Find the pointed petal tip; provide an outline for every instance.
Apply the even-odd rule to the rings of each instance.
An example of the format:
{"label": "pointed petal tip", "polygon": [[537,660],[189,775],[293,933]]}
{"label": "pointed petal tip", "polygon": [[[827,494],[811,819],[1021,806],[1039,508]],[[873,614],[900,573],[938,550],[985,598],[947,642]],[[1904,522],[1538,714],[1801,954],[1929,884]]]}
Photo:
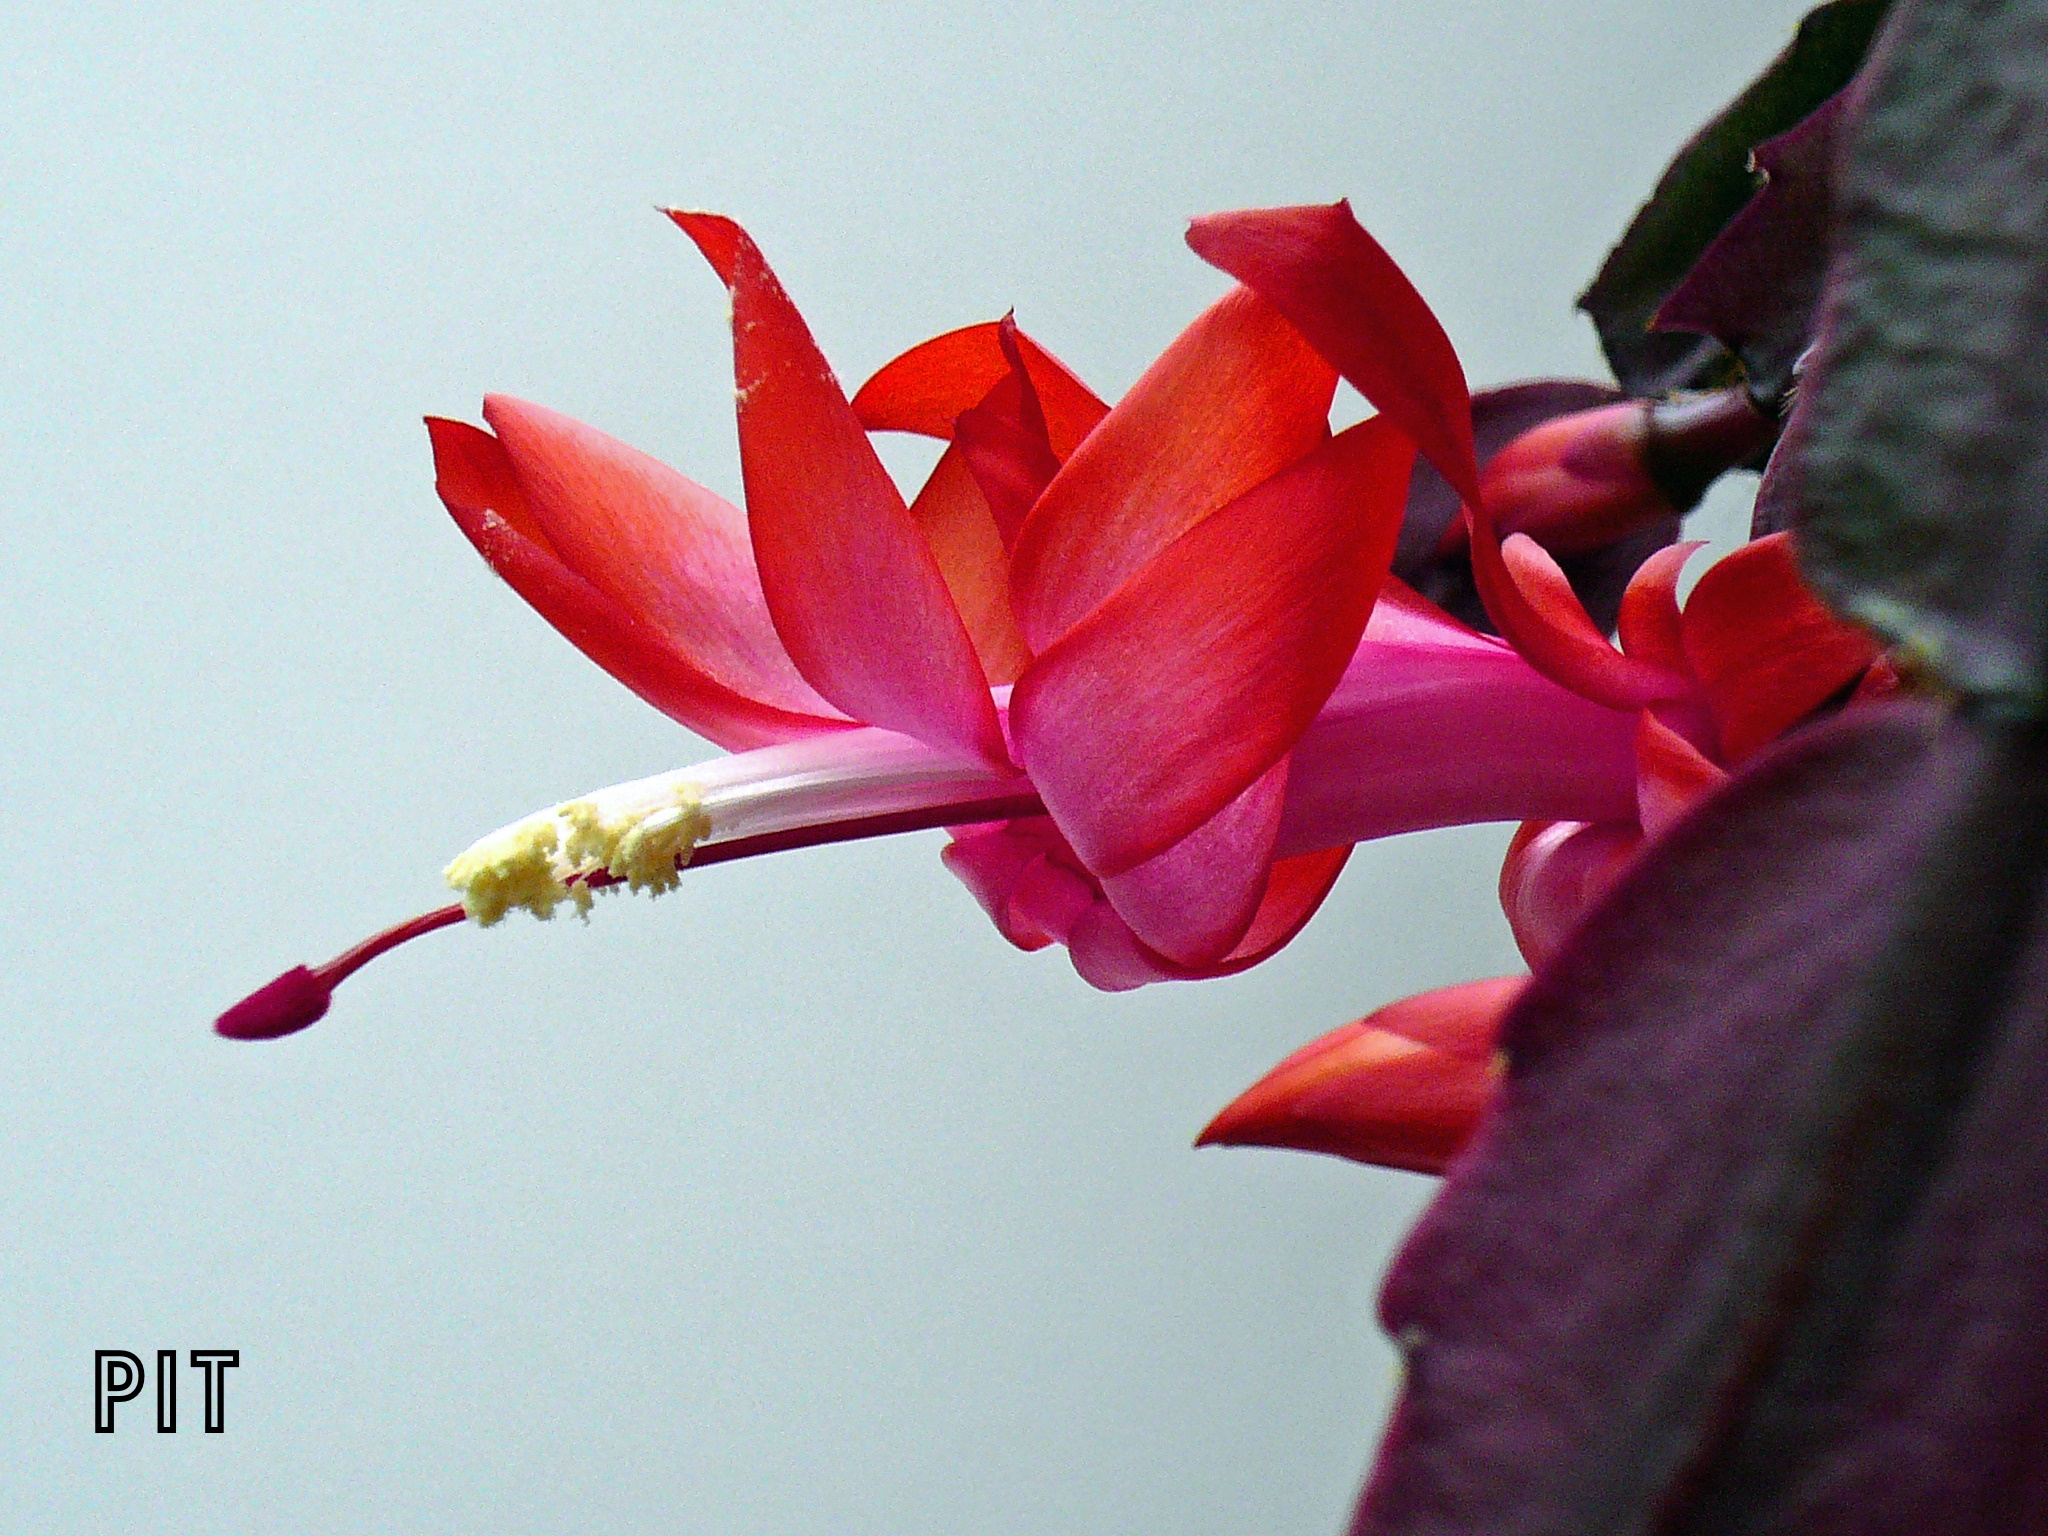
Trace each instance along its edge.
{"label": "pointed petal tip", "polygon": [[1363,1163],[1429,1174],[1441,1173],[1468,1140],[1494,1093],[1502,1070],[1493,1050],[1500,1022],[1527,977],[1506,977],[1469,983],[1402,1001],[1331,1032],[1288,1057],[1219,1113],[1197,1137],[1195,1145],[1263,1146],[1320,1153]]}
{"label": "pointed petal tip", "polygon": [[279,1038],[305,1029],[325,1015],[331,1003],[332,986],[306,966],[293,967],[221,1014],[214,1023],[215,1032],[224,1038],[247,1041]]}
{"label": "pointed petal tip", "polygon": [[740,252],[752,243],[739,224],[725,215],[704,211],[670,208],[663,210],[667,217],[691,239],[720,278],[730,288],[734,282],[736,262]]}

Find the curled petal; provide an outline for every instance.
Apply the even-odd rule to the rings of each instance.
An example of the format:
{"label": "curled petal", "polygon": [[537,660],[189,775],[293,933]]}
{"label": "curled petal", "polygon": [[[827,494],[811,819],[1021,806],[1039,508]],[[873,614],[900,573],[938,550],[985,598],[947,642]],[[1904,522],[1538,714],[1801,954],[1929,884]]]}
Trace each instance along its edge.
{"label": "curled petal", "polygon": [[[867,430],[897,430],[950,440],[958,417],[979,403],[1011,369],[999,338],[1003,322],[987,322],[946,333],[912,348],[878,370],[854,396],[852,407]],[[1015,341],[1044,411],[1049,443],[1062,462],[1109,410],[1072,372],[1020,330]]]}
{"label": "curled petal", "polygon": [[1525,534],[1510,535],[1504,545],[1498,540],[1487,508],[1480,504],[1469,507],[1474,578],[1488,612],[1503,635],[1543,674],[1584,697],[1616,709],[1636,709],[1656,699],[1682,696],[1691,686],[1686,678],[1649,662],[1619,654],[1594,625],[1555,560]]}
{"label": "curled petal", "polygon": [[1074,862],[1048,817],[1034,817],[958,830],[942,855],[943,864],[969,889],[1001,933],[1011,943],[1029,953],[1065,938],[1083,914],[1101,898],[1094,884]]}
{"label": "curled petal", "polygon": [[729,563],[722,570],[733,606],[714,612],[712,603],[659,603],[640,611],[572,567],[548,535],[500,439],[463,423],[428,418],[440,495],[458,526],[498,575],[585,655],[660,711],[730,751],[750,749],[850,724],[804,684],[780,650],[764,615],[747,607],[744,581]]}
{"label": "curled petal", "polygon": [[1686,657],[1704,689],[1729,763],[1737,763],[1802,720],[1858,678],[1878,655],[1879,646],[1868,634],[1836,617],[1813,596],[1799,576],[1788,532],[1752,541],[1704,572],[1686,605],[1683,636]]}
{"label": "curled petal", "polygon": [[1033,950],[1055,941],[1066,944],[1077,973],[1099,990],[1121,991],[1158,981],[1198,979],[1237,972],[1263,961],[1291,941],[1324,900],[1349,856],[1349,848],[1327,849],[1277,861],[1263,882],[1263,895],[1245,933],[1228,953],[1206,965],[1190,967],[1173,962],[1138,939],[1104,894],[1101,883],[1086,873],[1049,818],[1033,817],[957,830],[943,861],[969,888],[1005,937],[1022,949]]}
{"label": "curled petal", "polygon": [[1625,655],[1676,672],[1690,671],[1684,651],[1681,613],[1677,595],[1677,583],[1684,564],[1703,545],[1699,540],[1668,545],[1645,560],[1624,591],[1618,615],[1618,636]]}
{"label": "curled petal", "polygon": [[1499,898],[1520,952],[1533,969],[1543,964],[1572,930],[1595,898],[1609,885],[1642,842],[1642,829],[1634,822],[1529,821],[1522,824],[1510,844],[1499,878]]}
{"label": "curled petal", "polygon": [[[1488,624],[1474,585],[1461,500],[1427,460],[1418,466],[1394,564],[1395,573],[1470,624]],[[1551,379],[1504,385],[1474,393],[1471,404],[1475,441],[1483,484],[1488,464],[1520,436],[1558,417],[1613,403],[1622,398],[1620,390],[1583,381]],[[1676,515],[1620,542],[1560,561],[1598,628],[1611,631],[1622,592],[1644,558],[1676,535]]]}
{"label": "curled petal", "polygon": [[1186,530],[1296,461],[1324,440],[1336,376],[1277,311],[1245,289],[1227,295],[1188,326],[1066,462],[1027,518],[1013,549],[1012,586],[1025,638],[1036,652],[1045,650]]}
{"label": "curled petal", "polygon": [[1412,454],[1403,436],[1381,419],[1355,426],[1184,534],[1026,670],[1011,699],[1010,721],[1017,748],[1047,806],[1089,869],[1118,875],[1184,839],[1283,757],[1315,716],[1353,655],[1390,560]]}
{"label": "curled petal", "polygon": [[1245,935],[1229,953],[1206,965],[1184,967],[1141,942],[1108,899],[1098,900],[1068,934],[1066,941],[1078,975],[1101,990],[1116,991],[1165,980],[1194,980],[1234,974],[1260,963],[1291,941],[1325,899],[1348,857],[1349,848],[1338,848],[1281,860],[1272,866],[1259,907]]}
{"label": "curled petal", "polygon": [[1517,976],[1465,983],[1397,1002],[1317,1040],[1287,1058],[1220,1113],[1197,1139],[1197,1145],[1263,1145],[1326,1153],[1356,1161],[1426,1173],[1440,1173],[1467,1141],[1493,1098],[1502,1072],[1496,1049],[1500,1023],[1529,978]]}
{"label": "curled petal", "polygon": [[852,717],[904,733],[995,768],[1008,762],[986,678],[938,566],[804,323],[752,241],[736,223],[713,214],[671,212],[730,290],[741,454],[752,540],[769,611],[791,657],[818,692]]}
{"label": "curled petal", "polygon": [[1479,495],[1469,390],[1454,349],[1433,313],[1400,269],[1341,202],[1334,204],[1221,213],[1194,220],[1186,239],[1199,256],[1238,279],[1285,315],[1331,365],[1409,437],[1465,501],[1476,501]]}
{"label": "curled petal", "polygon": [[1646,710],[1639,718],[1637,736],[1639,817],[1645,838],[1658,838],[1697,800],[1727,779],[1727,774],[1684,737]]}
{"label": "curled petal", "polygon": [[1276,859],[1268,874],[1261,902],[1245,935],[1226,956],[1202,972],[1206,975],[1233,974],[1260,963],[1291,941],[1321,905],[1347,862],[1351,849],[1347,845]]}

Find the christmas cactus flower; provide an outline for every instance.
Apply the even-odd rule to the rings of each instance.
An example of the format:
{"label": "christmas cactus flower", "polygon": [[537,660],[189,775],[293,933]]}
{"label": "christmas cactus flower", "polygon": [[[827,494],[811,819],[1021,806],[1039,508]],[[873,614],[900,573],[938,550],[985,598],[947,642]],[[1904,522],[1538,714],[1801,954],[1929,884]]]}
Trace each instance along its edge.
{"label": "christmas cactus flower", "polygon": [[[1046,915],[1023,861],[989,857],[992,817],[1009,847],[1034,839],[1071,875],[1063,933],[1084,973],[1105,985],[1231,969],[1272,951],[1315,909],[1358,835],[1502,812],[1500,789],[1480,775],[1419,806],[1412,753],[1389,760],[1408,802],[1376,805],[1347,781],[1381,714],[1461,714],[1457,690],[1391,700],[1358,674],[1362,640],[1393,554],[1414,450],[1471,458],[1465,383],[1447,339],[1411,286],[1343,206],[1219,215],[1195,226],[1196,249],[1244,281],[1186,329],[1112,410],[1008,322],[956,332],[905,354],[849,402],[759,251],[736,223],[710,214],[674,214],[731,293],[745,511],[594,430],[516,400],[486,401],[487,430],[430,422],[442,500],[491,565],[577,645],[646,699],[736,755],[564,802],[483,839],[448,867],[467,916],[491,924],[515,906],[542,915],[612,885],[662,891],[683,863],[911,826],[968,826],[952,860],[1015,938]],[[1557,711],[1535,813],[1599,815],[1614,785],[1580,759],[1621,760],[1576,702],[1489,641],[1462,635],[1429,643],[1474,653],[1463,686],[1503,688],[1527,712]],[[390,944],[459,919],[442,908],[315,970],[297,969],[222,1018],[225,1034],[281,1034],[318,1018],[336,981]],[[951,439],[925,488],[906,505],[878,461],[868,431],[929,430]],[[1327,417],[1340,371],[1383,408],[1380,417],[1332,434]]]}

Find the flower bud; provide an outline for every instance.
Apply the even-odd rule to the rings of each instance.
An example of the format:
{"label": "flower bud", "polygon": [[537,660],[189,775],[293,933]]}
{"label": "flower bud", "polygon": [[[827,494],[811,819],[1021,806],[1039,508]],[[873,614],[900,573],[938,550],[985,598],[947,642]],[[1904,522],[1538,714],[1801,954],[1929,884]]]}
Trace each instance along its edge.
{"label": "flower bud", "polygon": [[1512,441],[1487,464],[1481,486],[1499,534],[1526,533],[1554,555],[1577,554],[1615,543],[1651,523],[1671,516],[1675,510],[1649,472],[1647,456],[1652,408],[1647,401],[1631,400],[1555,418]]}
{"label": "flower bud", "polygon": [[1613,544],[1656,522],[1689,510],[1718,475],[1751,459],[1771,442],[1776,429],[1739,388],[1657,402],[1631,400],[1554,418],[1513,440],[1486,464],[1481,487],[1499,535],[1524,532],[1556,556],[1579,554]]}

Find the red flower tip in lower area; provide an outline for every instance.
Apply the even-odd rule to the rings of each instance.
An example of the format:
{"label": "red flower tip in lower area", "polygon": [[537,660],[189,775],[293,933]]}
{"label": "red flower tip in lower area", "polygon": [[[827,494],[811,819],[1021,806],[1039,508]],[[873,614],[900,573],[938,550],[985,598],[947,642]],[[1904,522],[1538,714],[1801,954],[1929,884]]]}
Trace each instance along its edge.
{"label": "red flower tip in lower area", "polygon": [[332,998],[332,986],[313,970],[301,965],[288,970],[220,1015],[215,1024],[216,1032],[227,1039],[256,1040],[280,1038],[306,1028],[326,1014]]}
{"label": "red flower tip in lower area", "polygon": [[1440,1173],[1469,1139],[1494,1093],[1502,1068],[1495,1048],[1500,1022],[1529,979],[1515,976],[1469,982],[1402,1000],[1332,1032],[1294,1053],[1223,1110],[1198,1137],[1196,1145],[1257,1145],[1318,1152],[1367,1163],[1426,1173]]}

